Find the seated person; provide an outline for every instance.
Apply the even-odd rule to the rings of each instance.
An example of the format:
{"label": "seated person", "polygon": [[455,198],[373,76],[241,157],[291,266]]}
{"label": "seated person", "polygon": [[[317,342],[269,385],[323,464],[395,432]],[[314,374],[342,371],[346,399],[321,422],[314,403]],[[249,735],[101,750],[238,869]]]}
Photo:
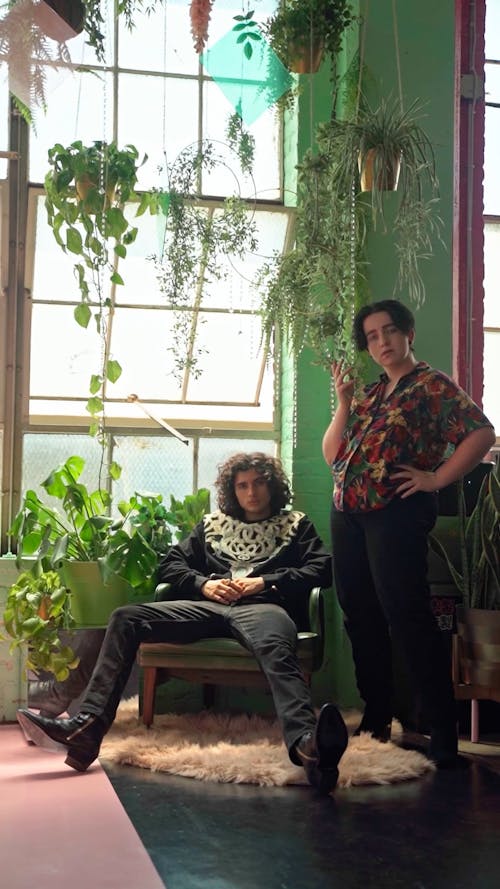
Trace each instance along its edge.
{"label": "seated person", "polygon": [[82,772],[98,757],[101,741],[113,721],[140,643],[145,642],[189,643],[205,637],[234,637],[256,657],[270,687],[291,761],[305,769],[309,782],[324,794],[336,786],[339,761],[347,745],[347,730],[338,709],[331,703],[324,704],[317,720],[308,688],[296,656],[297,615],[304,614],[311,589],[316,586],[327,587],[331,585],[331,559],[306,514],[285,509],[292,499],[289,484],[279,460],[262,453],[240,454],[230,457],[220,466],[216,482],[219,510],[206,515],[186,539],[172,547],[160,564],[158,581],[171,583],[180,599],[124,606],[113,611],[93,674],[82,699],[80,712],[70,719],[46,718],[27,709],[18,710],[18,719],[28,737],[42,746],[67,748],[66,764]]}

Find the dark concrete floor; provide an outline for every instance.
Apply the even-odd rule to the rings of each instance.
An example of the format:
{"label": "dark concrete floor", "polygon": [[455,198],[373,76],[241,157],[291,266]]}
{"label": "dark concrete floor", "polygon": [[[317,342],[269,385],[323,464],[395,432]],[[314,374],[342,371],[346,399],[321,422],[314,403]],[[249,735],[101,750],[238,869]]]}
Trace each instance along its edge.
{"label": "dark concrete floor", "polygon": [[472,768],[456,772],[442,772],[397,785],[339,789],[333,797],[321,800],[310,787],[258,788],[251,786],[214,784],[102,763],[120,799],[168,889],[380,889],[497,889],[500,884],[500,746],[497,755],[473,756]]}

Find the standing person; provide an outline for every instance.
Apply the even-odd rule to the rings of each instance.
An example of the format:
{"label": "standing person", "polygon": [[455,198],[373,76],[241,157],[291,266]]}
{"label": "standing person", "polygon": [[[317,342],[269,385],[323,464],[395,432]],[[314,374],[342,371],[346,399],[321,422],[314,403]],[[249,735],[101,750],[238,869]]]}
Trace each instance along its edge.
{"label": "standing person", "polygon": [[328,587],[331,583],[331,559],[309,518],[301,512],[285,509],[292,499],[289,484],[279,460],[263,453],[237,454],[220,465],[216,484],[219,509],[205,516],[186,539],[172,547],[160,564],[158,581],[171,583],[180,599],[120,607],[113,612],[94,672],[81,702],[81,711],[71,719],[45,718],[26,709],[18,710],[18,718],[26,734],[41,746],[63,745],[67,750],[66,764],[83,772],[98,755],[101,741],[114,719],[120,698],[141,642],[192,642],[205,637],[233,637],[255,655],[269,683],[291,761],[305,769],[309,782],[326,794],[337,784],[339,761],[347,744],[347,730],[338,709],[332,704],[324,704],[317,720],[308,688],[296,656],[297,627],[306,619],[309,594],[314,586]]}
{"label": "standing person", "polygon": [[331,524],[335,583],[353,653],[358,688],[366,707],[358,732],[367,731],[380,740],[390,739],[393,689],[391,635],[399,641],[427,716],[430,729],[429,755],[441,769],[464,765],[457,754],[458,746],[455,705],[449,656],[431,609],[427,569],[428,536],[437,518],[437,492],[468,472],[482,459],[495,441],[494,429],[476,404],[446,375],[414,356],[415,322],[411,311],[397,300],[385,300],[362,307],[354,321],[354,340],[359,351],[366,350],[383,371],[377,381],[365,387],[359,397],[355,397],[352,369],[337,361],[331,366],[339,406],[323,437],[323,454],[333,473],[333,498]]}

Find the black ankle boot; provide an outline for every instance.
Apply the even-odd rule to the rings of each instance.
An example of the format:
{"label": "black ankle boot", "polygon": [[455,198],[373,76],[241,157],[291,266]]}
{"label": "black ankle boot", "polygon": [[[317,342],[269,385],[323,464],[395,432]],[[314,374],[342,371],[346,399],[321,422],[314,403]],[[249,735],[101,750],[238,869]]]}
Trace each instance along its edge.
{"label": "black ankle boot", "polygon": [[337,783],[339,773],[338,764],[347,746],[348,740],[347,730],[343,719],[337,708],[332,704],[325,704],[321,709],[315,732],[308,732],[300,740],[295,747],[293,760],[303,765],[305,771],[310,784],[316,788],[322,795],[327,795],[333,790]]}
{"label": "black ankle boot", "polygon": [[17,718],[25,734],[37,745],[52,750],[67,749],[66,764],[79,771],[85,771],[98,756],[101,742],[105,732],[104,725],[95,714],[80,713],[70,719],[45,718],[26,709],[19,709],[17,713]]}
{"label": "black ankle boot", "polygon": [[391,727],[392,719],[387,720],[371,718],[365,713],[358,727],[353,733],[354,736],[358,736],[364,733],[368,733],[375,739],[382,743],[387,743],[391,737]]}

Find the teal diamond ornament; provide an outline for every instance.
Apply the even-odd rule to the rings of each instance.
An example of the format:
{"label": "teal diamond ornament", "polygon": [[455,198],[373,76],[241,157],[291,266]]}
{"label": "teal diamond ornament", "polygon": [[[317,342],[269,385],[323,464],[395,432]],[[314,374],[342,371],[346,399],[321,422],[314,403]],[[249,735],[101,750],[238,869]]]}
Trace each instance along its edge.
{"label": "teal diamond ornament", "polygon": [[288,90],[293,86],[294,80],[265,39],[255,22],[248,23],[242,17],[237,25],[203,53],[200,57],[202,65],[222,91],[246,125],[250,125]]}

